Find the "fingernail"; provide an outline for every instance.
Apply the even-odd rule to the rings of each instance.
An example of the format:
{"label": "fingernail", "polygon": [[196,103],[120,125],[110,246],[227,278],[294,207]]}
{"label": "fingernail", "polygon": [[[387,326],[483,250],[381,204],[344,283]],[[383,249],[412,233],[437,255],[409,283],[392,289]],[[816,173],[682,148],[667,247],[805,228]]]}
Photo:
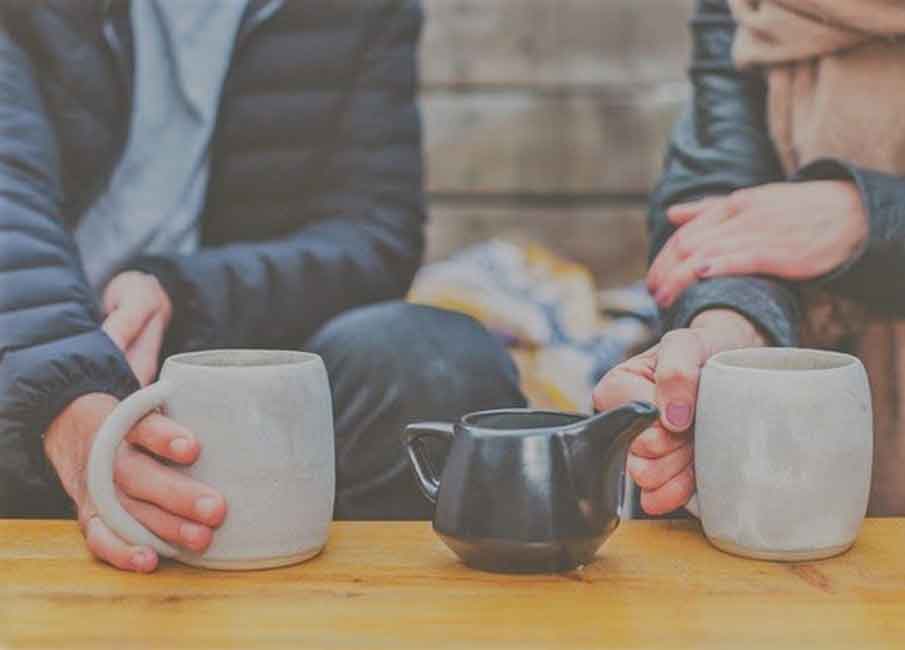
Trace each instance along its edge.
{"label": "fingernail", "polygon": [[186,522],[181,524],[179,528],[179,534],[181,538],[191,546],[196,546],[201,543],[204,535],[204,529],[198,525]]}
{"label": "fingernail", "polygon": [[661,304],[666,300],[667,294],[665,290],[661,289],[655,293],[654,299],[657,304]]}
{"label": "fingernail", "polygon": [[683,404],[671,404],[667,406],[666,414],[669,423],[676,427],[685,429],[690,423],[691,415],[691,410],[690,406]]}
{"label": "fingernail", "polygon": [[202,496],[196,500],[195,505],[196,514],[207,520],[213,517],[219,505],[218,498],[211,496]]}
{"label": "fingernail", "polygon": [[190,452],[192,442],[186,438],[176,438],[170,442],[169,447],[172,453],[182,456]]}
{"label": "fingernail", "polygon": [[138,549],[131,554],[130,562],[133,568],[137,570],[144,570],[150,562],[151,558],[149,552],[144,549]]}
{"label": "fingernail", "polygon": [[702,263],[696,267],[696,274],[703,276],[709,274],[712,269],[712,265],[709,263]]}

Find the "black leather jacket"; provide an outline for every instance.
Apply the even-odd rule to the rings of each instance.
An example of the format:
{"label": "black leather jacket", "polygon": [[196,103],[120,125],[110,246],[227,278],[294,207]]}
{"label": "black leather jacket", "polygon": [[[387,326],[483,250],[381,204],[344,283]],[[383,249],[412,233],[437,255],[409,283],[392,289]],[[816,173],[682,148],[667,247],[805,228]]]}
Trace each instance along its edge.
{"label": "black leather jacket", "polygon": [[[810,164],[792,178],[786,178],[770,139],[765,116],[766,86],[760,73],[738,71],[732,63],[731,48],[736,27],[725,0],[700,0],[691,24],[694,46],[690,77],[693,87],[692,99],[675,127],[665,161],[664,174],[652,197],[649,219],[652,260],[675,230],[666,217],[666,209],[675,203],[710,195],[728,194],[733,190],[772,182],[847,179],[856,182],[869,215],[870,233],[866,246],[842,267],[813,283],[867,305],[872,312],[893,316],[905,316],[905,178],[861,168],[841,160],[823,159]],[[800,317],[799,285],[764,277],[723,277],[693,284],[663,316],[665,330],[686,327],[697,313],[714,308],[736,309],[760,327],[778,345],[795,345],[798,341]]]}

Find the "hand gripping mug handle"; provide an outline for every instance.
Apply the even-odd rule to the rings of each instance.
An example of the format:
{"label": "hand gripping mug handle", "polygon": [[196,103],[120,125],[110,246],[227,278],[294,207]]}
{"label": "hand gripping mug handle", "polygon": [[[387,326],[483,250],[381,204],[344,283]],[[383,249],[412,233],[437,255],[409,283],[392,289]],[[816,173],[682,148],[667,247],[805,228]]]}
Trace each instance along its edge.
{"label": "hand gripping mug handle", "polygon": [[427,499],[436,504],[439,492],[439,479],[427,453],[424,444],[424,438],[432,438],[451,443],[454,438],[454,425],[446,423],[432,422],[426,422],[407,426],[403,435],[403,441],[413,468],[417,477],[419,487]]}
{"label": "hand gripping mug handle", "polygon": [[159,381],[140,390],[118,404],[98,431],[93,442],[88,461],[87,488],[102,521],[118,535],[130,543],[151,547],[161,556],[172,558],[179,554],[178,550],[149,531],[126,511],[117,497],[114,481],[114,465],[117,449],[130,430],[144,417],[161,406],[172,393],[172,386],[164,381]]}

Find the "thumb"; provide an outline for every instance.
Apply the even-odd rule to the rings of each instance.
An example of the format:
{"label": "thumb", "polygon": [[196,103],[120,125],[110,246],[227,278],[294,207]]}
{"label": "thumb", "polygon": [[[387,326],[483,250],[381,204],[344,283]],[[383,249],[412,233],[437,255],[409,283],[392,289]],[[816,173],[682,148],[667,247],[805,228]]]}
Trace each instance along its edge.
{"label": "thumb", "polygon": [[705,360],[704,347],[696,332],[689,330],[679,330],[666,334],[661,340],[655,373],[656,395],[656,402],[661,414],[661,421],[667,430],[677,433],[689,430],[693,421],[701,367]]}

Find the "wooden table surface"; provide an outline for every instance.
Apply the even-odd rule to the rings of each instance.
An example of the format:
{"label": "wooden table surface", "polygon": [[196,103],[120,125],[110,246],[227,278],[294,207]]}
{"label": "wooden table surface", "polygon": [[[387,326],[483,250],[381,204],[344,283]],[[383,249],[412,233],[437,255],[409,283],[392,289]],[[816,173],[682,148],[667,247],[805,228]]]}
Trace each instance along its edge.
{"label": "wooden table surface", "polygon": [[854,549],[839,558],[807,564],[777,564],[738,559],[710,548],[693,522],[626,522],[606,544],[594,564],[564,575],[506,576],[473,571],[458,563],[425,523],[334,523],[326,552],[313,561],[290,568],[247,573],[214,572],[165,562],[153,576],[139,576],[118,572],[93,561],[85,551],[74,522],[0,521],[0,647],[5,648],[378,648],[717,648],[721,649],[807,647],[826,649],[905,648],[905,520],[868,520]]}

